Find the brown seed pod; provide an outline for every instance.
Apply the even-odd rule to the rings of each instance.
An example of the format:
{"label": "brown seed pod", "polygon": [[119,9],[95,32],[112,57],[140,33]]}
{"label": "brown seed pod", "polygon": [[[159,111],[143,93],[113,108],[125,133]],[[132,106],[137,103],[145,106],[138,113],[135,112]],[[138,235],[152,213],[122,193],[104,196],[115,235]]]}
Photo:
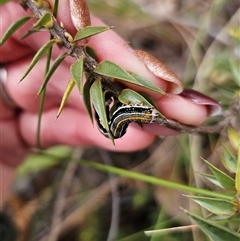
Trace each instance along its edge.
{"label": "brown seed pod", "polygon": [[157,59],[144,51],[140,50],[136,50],[135,53],[135,54],[146,66],[155,76],[169,82],[168,85],[166,92],[174,94],[178,94],[182,92],[183,90],[183,84],[179,77],[165,65]]}
{"label": "brown seed pod", "polygon": [[90,15],[89,11],[88,6],[85,0],[69,0],[70,13],[72,21],[73,24],[77,31],[88,26],[91,25]]}

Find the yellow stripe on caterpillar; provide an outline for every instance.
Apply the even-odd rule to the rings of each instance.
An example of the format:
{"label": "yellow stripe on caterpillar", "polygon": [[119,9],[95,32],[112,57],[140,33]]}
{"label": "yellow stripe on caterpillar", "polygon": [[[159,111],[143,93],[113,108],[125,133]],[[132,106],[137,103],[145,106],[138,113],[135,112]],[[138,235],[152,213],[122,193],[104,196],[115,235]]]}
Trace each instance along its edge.
{"label": "yellow stripe on caterpillar", "polygon": [[[122,105],[113,113],[110,119],[109,124],[109,129],[113,138],[116,139],[121,138],[126,132],[128,125],[132,122],[148,124],[153,123],[158,115],[159,115],[159,112],[153,107],[134,105]],[[110,135],[104,127],[102,125],[97,114],[96,118],[99,130],[105,136],[109,138]]]}

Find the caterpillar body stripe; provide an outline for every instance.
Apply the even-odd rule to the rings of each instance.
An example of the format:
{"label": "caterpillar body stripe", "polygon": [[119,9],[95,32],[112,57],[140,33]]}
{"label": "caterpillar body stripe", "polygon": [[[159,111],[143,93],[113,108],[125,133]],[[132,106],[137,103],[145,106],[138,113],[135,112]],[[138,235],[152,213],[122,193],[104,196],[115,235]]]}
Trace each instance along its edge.
{"label": "caterpillar body stripe", "polygon": [[97,114],[96,115],[96,119],[98,126],[99,131],[105,136],[109,138],[111,134],[114,139],[116,139],[120,138],[125,134],[129,124],[132,122],[142,123],[147,124],[153,123],[158,115],[159,115],[159,113],[155,108],[146,106],[141,106],[135,105],[137,106],[129,105],[122,105],[114,112],[113,113],[109,121],[109,127],[110,133],[105,129],[100,120]]}

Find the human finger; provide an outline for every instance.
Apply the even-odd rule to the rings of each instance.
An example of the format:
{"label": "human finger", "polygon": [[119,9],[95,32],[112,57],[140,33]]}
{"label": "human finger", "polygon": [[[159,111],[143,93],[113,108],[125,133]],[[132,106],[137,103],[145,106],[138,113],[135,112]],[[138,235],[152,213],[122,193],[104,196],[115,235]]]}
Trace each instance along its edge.
{"label": "human finger", "polygon": [[[97,127],[92,124],[88,116],[72,108],[66,107],[61,116],[56,120],[55,116],[57,109],[54,108],[44,112],[41,121],[41,140],[43,147],[52,146],[58,144],[65,144],[73,146],[83,146],[87,147],[92,146],[98,146],[107,149],[117,151],[132,151],[141,149],[149,145],[154,139],[154,135],[142,131],[141,127],[130,128],[124,138],[115,140],[115,145],[112,144],[110,139],[106,138],[102,134],[98,132]],[[24,140],[31,146],[36,146],[36,133],[38,117],[35,113],[26,112],[28,113],[23,113],[20,119],[20,133]]]}

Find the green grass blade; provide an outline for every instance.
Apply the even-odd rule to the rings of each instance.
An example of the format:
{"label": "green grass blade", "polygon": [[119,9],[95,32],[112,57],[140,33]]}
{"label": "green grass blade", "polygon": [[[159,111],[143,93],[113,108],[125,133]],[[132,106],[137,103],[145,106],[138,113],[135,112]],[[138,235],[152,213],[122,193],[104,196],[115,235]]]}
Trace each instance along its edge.
{"label": "green grass blade", "polygon": [[101,171],[108,172],[128,178],[136,180],[138,180],[155,185],[163,186],[169,188],[183,191],[184,192],[189,192],[206,196],[225,199],[230,201],[234,198],[233,197],[228,195],[215,192],[208,190],[198,188],[187,185],[180,184],[165,180],[152,176],[151,176],[133,171],[131,171],[112,166],[106,165],[100,163],[92,162],[88,160],[81,160],[80,163],[87,166]]}
{"label": "green grass blade", "polygon": [[33,16],[25,16],[21,18],[14,22],[7,30],[0,40],[0,47],[12,36],[15,32],[31,18],[33,18]]}
{"label": "green grass blade", "polygon": [[[37,134],[36,138],[37,142],[37,147],[41,148],[41,141],[40,137],[41,123],[43,111],[45,99],[46,92],[46,88],[45,88],[42,93],[41,96],[41,100],[40,100],[38,116],[37,130]],[[52,47],[49,48],[46,64],[45,75],[45,77],[48,71],[49,71],[51,58],[52,54]],[[58,10],[58,6],[59,0],[56,0],[54,3],[54,8],[53,13],[55,17],[56,17]],[[50,40],[54,37],[50,36]]]}

